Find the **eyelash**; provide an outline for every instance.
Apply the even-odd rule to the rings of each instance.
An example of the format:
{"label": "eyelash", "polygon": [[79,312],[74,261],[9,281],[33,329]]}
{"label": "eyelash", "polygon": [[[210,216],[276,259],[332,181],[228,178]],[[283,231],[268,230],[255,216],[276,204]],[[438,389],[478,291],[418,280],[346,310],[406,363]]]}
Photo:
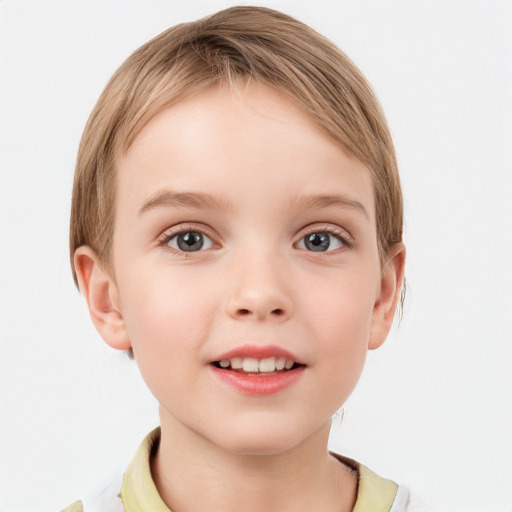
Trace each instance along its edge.
{"label": "eyelash", "polygon": [[[354,244],[354,240],[352,236],[345,230],[339,227],[328,224],[313,225],[307,228],[302,232],[299,241],[295,245],[302,241],[309,235],[317,233],[325,233],[330,235],[339,240],[342,245],[347,249],[351,249]],[[336,251],[331,250],[330,251],[326,251],[323,253],[332,253]]]}
{"label": "eyelash", "polygon": [[[173,227],[168,229],[159,236],[158,241],[158,245],[163,247],[174,253],[186,256],[190,256],[194,252],[202,252],[200,251],[192,251],[188,252],[173,248],[169,246],[169,242],[176,236],[190,232],[201,233],[210,239],[214,243],[215,236],[204,226],[200,227],[186,224]],[[343,247],[349,249],[353,247],[354,241],[351,235],[345,229],[328,224],[316,225],[304,229],[298,241],[293,244],[296,246],[305,239],[308,235],[325,233],[339,240]],[[318,251],[330,254],[337,251],[336,250]]]}
{"label": "eyelash", "polygon": [[190,256],[194,252],[201,252],[199,251],[191,251],[189,252],[176,249],[169,246],[169,242],[175,237],[181,234],[185,234],[191,232],[203,234],[211,240],[215,244],[214,240],[215,236],[204,226],[199,227],[191,225],[179,225],[168,229],[162,233],[159,237],[157,241],[159,246],[161,246],[173,253],[177,253],[186,256]]}

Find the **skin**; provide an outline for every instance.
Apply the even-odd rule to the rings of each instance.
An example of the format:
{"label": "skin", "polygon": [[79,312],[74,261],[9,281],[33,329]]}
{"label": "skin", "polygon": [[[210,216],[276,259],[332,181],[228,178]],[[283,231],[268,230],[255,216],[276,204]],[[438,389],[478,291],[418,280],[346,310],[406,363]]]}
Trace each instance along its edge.
{"label": "skin", "polygon": [[[125,350],[132,347],[140,372],[160,404],[162,439],[151,469],[158,489],[167,506],[180,512],[202,510],[351,511],[356,495],[356,476],[328,454],[327,443],[331,418],[352,392],[362,372],[367,350],[381,346],[390,330],[401,286],[405,251],[401,244],[394,247],[384,272],[378,258],[373,186],[368,169],[325,135],[288,98],[265,86],[253,83],[244,90],[221,85],[161,112],[147,124],[119,162],[111,274],[90,247],[80,247],[74,256],[77,273],[95,325],[107,344]],[[299,380],[278,393],[262,396],[247,395],[219,380],[210,365],[225,352],[246,344],[277,346],[289,351],[306,366]],[[205,233],[203,249],[187,253],[179,250],[179,231]],[[305,236],[315,233],[327,236],[327,251],[317,253],[305,244]],[[197,203],[197,194],[208,194],[209,200]]]}

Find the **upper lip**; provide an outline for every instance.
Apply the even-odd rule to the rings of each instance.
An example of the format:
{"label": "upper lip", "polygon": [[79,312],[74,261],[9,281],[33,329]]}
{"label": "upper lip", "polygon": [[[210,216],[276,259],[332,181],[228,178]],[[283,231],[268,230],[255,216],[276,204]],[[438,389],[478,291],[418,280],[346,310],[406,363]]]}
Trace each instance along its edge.
{"label": "upper lip", "polygon": [[305,364],[298,357],[289,351],[278,346],[272,345],[254,345],[246,344],[248,345],[243,345],[230,350],[220,355],[211,362],[218,361],[227,360],[235,358],[246,358],[263,359],[273,357],[291,360],[298,364]]}

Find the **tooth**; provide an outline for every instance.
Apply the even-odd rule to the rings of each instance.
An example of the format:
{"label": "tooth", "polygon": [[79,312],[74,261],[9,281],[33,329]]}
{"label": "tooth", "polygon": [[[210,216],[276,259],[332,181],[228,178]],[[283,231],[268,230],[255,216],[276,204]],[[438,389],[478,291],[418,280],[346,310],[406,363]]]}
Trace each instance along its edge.
{"label": "tooth", "polygon": [[254,358],[244,358],[243,361],[243,370],[246,372],[258,372],[258,360]]}
{"label": "tooth", "polygon": [[237,357],[230,360],[231,368],[234,369],[241,369],[243,366],[243,359]]}
{"label": "tooth", "polygon": [[294,364],[294,361],[292,360],[286,360],[285,364],[285,368],[287,369],[291,369]]}
{"label": "tooth", "polygon": [[230,361],[228,360],[221,360],[219,363],[219,364],[222,368],[226,368],[230,366]]}
{"label": "tooth", "polygon": [[283,357],[278,358],[280,359],[276,359],[276,370],[281,370],[283,369],[286,362],[286,359]]}
{"label": "tooth", "polygon": [[262,372],[271,372],[275,371],[276,367],[276,362],[274,357],[270,357],[270,358],[263,359],[259,361],[259,371]]}
{"label": "tooth", "polygon": [[286,360],[285,358],[281,357],[276,360],[276,370],[283,370],[285,366]]}

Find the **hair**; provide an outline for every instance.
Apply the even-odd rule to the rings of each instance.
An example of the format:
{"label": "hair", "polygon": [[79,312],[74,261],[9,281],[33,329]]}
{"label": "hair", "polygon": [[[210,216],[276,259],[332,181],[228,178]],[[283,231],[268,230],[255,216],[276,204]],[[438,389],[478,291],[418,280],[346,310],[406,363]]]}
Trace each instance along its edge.
{"label": "hair", "polygon": [[380,104],[367,80],[347,56],[331,42],[306,25],[285,14],[264,7],[233,7],[196,21],[175,26],[165,31],[135,51],[114,74],[103,91],[87,122],[78,151],[72,199],[70,230],[70,249],[73,274],[76,283],[73,255],[78,246],[89,245],[94,249],[108,271],[113,240],[116,191],[116,159],[126,152],[140,131],[157,113],[187,97],[198,94],[216,84],[256,81],[279,90],[294,102],[328,135],[369,168],[374,186],[378,248],[381,265],[385,266],[387,257],[392,247],[402,240],[403,220],[403,202],[393,142]]}

